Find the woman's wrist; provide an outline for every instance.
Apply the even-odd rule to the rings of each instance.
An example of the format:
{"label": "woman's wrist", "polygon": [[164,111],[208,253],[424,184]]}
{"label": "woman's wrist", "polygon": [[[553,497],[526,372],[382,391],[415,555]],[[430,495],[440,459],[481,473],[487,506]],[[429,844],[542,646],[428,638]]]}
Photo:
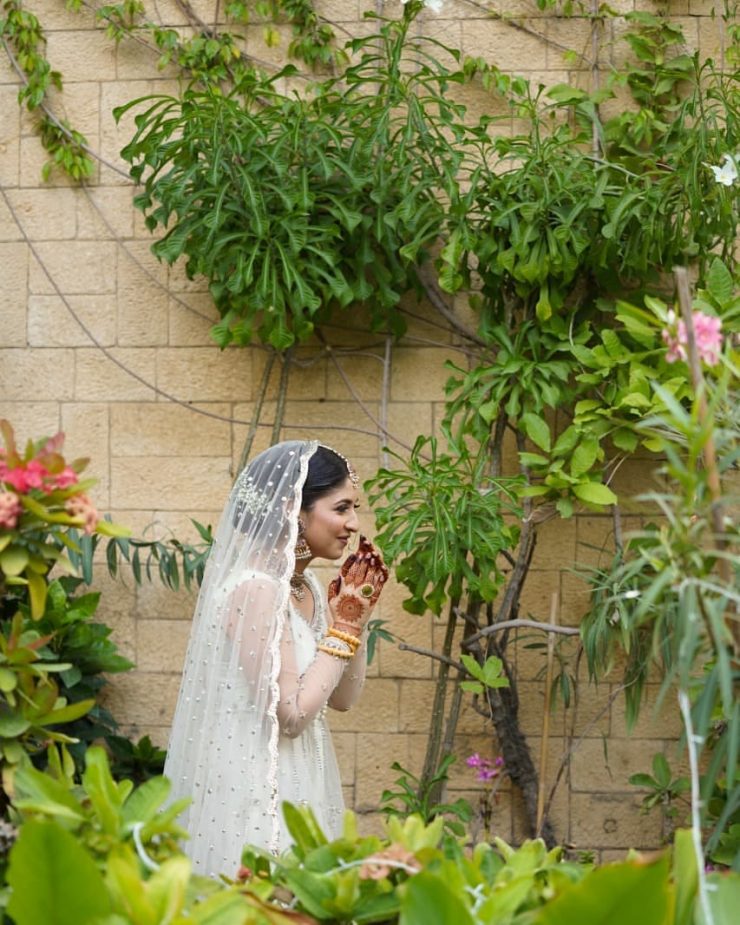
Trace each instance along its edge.
{"label": "woman's wrist", "polygon": [[342,620],[335,620],[332,624],[333,627],[341,632],[347,633],[359,639],[361,639],[363,635],[365,627],[357,624],[353,624]]}

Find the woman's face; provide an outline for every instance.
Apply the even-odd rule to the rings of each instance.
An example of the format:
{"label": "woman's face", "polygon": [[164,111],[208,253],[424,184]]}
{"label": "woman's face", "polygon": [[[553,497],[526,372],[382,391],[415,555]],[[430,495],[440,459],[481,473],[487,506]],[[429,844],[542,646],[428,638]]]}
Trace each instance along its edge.
{"label": "woman's face", "polygon": [[311,550],[313,557],[323,558],[332,560],[340,558],[344,552],[351,537],[359,528],[359,522],[356,511],[358,504],[358,490],[348,478],[342,484],[317,500],[309,511],[301,510],[300,516],[305,526],[304,536]]}

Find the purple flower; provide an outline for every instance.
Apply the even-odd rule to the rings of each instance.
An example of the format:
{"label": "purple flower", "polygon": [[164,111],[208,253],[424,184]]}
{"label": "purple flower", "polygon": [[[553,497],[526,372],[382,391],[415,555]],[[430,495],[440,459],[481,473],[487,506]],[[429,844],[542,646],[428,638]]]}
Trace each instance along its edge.
{"label": "purple flower", "polygon": [[474,753],[467,758],[466,761],[467,766],[473,768],[477,768],[482,766],[485,760],[481,758],[481,757],[478,753]]}

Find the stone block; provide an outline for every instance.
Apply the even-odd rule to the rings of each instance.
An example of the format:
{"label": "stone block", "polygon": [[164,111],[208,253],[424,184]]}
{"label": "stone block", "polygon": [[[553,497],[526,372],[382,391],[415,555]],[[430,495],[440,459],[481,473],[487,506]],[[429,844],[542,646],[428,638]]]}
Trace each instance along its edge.
{"label": "stone block", "polygon": [[[315,439],[335,447],[351,459],[357,469],[359,457],[377,458],[378,444],[372,423],[363,418],[362,413],[353,402],[307,402],[287,401],[281,439]],[[271,428],[275,414],[275,401],[264,402],[259,429],[251,452],[255,455],[268,447],[272,442]],[[246,437],[248,427],[244,423],[234,426],[234,444],[238,455]],[[252,408],[238,403],[234,408],[234,417],[243,422],[251,420]],[[370,406],[372,412],[377,415],[378,408],[373,402]]]}
{"label": "stone block", "polygon": [[[391,436],[386,442],[390,449],[399,452],[402,446],[396,441],[400,440],[405,445],[412,445],[418,435],[431,433],[432,427],[432,405],[423,403],[392,401],[388,406],[387,427]],[[386,464],[390,468],[395,468],[398,462],[389,457]]]}
{"label": "stone block", "polygon": [[[323,401],[327,396],[327,365],[330,375],[336,375],[331,363],[327,362],[322,347],[296,347],[293,353],[294,362],[292,362],[288,371],[287,398],[302,401],[312,400]],[[262,383],[269,355],[267,351],[256,346],[249,351],[252,358],[252,384],[253,394],[257,396]],[[267,399],[276,400],[283,369],[283,360],[279,357],[273,365],[265,393]]]}
{"label": "stone block", "polygon": [[46,31],[69,30],[70,28],[91,30],[96,28],[95,10],[81,5],[79,11],[73,12],[64,5],[60,5],[54,0],[36,0],[32,8]]}
{"label": "stone block", "polygon": [[82,401],[114,401],[151,400],[155,397],[152,388],[155,382],[155,357],[153,348],[112,348],[106,353],[96,349],[78,348],[75,352],[76,377],[75,382],[75,399]]}
{"label": "stone block", "polygon": [[[399,642],[430,650],[432,643],[432,625],[428,615],[414,615],[401,609],[401,601],[407,596],[404,588],[400,587],[395,582],[385,587],[379,605],[378,617],[388,622],[383,628],[393,634]],[[429,657],[399,649],[397,643],[382,641],[378,644],[381,674],[385,677],[430,678],[432,671],[432,661]]]}
{"label": "stone block", "polygon": [[[111,407],[111,451],[114,456],[228,456],[231,452],[231,437],[229,422],[197,414],[188,407],[165,402],[145,403],[121,403]],[[230,409],[226,404],[209,404],[196,407],[201,410],[228,418]]]}
{"label": "stone block", "polygon": [[[661,740],[619,739],[612,736],[606,744],[601,740],[592,738],[584,738],[572,756],[571,771],[571,786],[574,791],[591,792],[624,792],[630,789],[629,778],[632,774],[650,770],[653,754],[657,751],[663,750],[664,744]],[[615,718],[618,711],[614,711]]]}
{"label": "stone block", "polygon": [[109,686],[105,689],[104,702],[118,721],[124,723],[169,726],[175,709],[181,676],[173,674],[147,673],[136,670],[113,678]]}
{"label": "stone block", "polygon": [[408,738],[400,733],[364,732],[357,738],[356,755],[355,797],[357,810],[361,812],[377,810],[383,789],[392,788],[399,773],[391,768],[391,764],[397,760],[403,767],[408,767]]}
{"label": "stone block", "polygon": [[393,401],[421,401],[428,402],[436,397],[443,398],[445,384],[452,374],[443,364],[447,358],[445,351],[423,347],[399,347],[394,352],[394,365],[391,375],[391,397]]}
{"label": "stone block", "polygon": [[24,445],[28,439],[37,440],[44,436],[51,436],[60,430],[60,407],[58,401],[30,401],[26,399],[20,399],[16,401],[0,400],[0,419],[8,419],[14,428],[16,439],[20,445]]}
{"label": "stone block", "polygon": [[248,350],[236,348],[220,351],[215,345],[211,348],[200,347],[164,348],[157,350],[157,386],[182,401],[195,402],[226,401],[230,400],[243,401],[251,398],[251,355]]}
{"label": "stone block", "polygon": [[[549,623],[552,594],[560,591],[561,572],[555,569],[531,568],[526,577],[520,597],[519,617],[538,620]],[[546,636],[542,635],[538,641],[546,641]]]}
{"label": "stone block", "polygon": [[[356,748],[357,734],[353,732],[332,732],[332,739],[343,785],[354,787],[356,764]],[[351,796],[354,798],[354,791]],[[330,714],[330,719],[334,716]]]}
{"label": "stone block", "polygon": [[554,518],[538,525],[537,530],[537,543],[531,565],[531,569],[550,570],[569,569],[574,567],[576,560],[576,525],[574,519],[566,520],[559,518]]}
{"label": "stone block", "polygon": [[572,708],[576,710],[575,720],[572,715],[568,717],[567,723],[576,738],[587,737],[595,738],[601,741],[610,734],[612,726],[612,716],[614,705],[612,697],[613,689],[609,683],[593,684],[588,678],[587,671],[582,667],[578,680],[577,704]]}
{"label": "stone block", "polygon": [[62,113],[74,129],[82,134],[89,141],[91,137],[98,138],[100,130],[100,84],[98,80],[92,80],[85,82],[71,82],[67,81],[66,69],[62,69],[64,82],[62,92],[52,88],[48,92],[48,100],[51,110],[56,113]]}
{"label": "stone block", "polygon": [[198,594],[198,587],[194,582],[190,589],[186,589],[183,584],[178,591],[174,591],[162,583],[157,578],[151,582],[146,582],[136,588],[137,614],[139,619],[153,621],[176,620],[186,622],[189,627],[194,612]]}
{"label": "stone block", "polygon": [[220,316],[209,293],[186,293],[176,296],[171,294],[168,310],[169,314],[168,339],[169,346],[212,346],[214,342],[210,333],[211,327],[218,322]]}
{"label": "stone block", "polygon": [[571,839],[576,849],[626,849],[630,847],[653,849],[661,843],[662,829],[659,813],[654,813],[646,816],[640,813],[640,797],[633,793],[571,793]]}
{"label": "stone block", "polygon": [[0,278],[0,316],[3,322],[0,328],[0,346],[5,347],[24,347],[27,342],[27,318],[26,307],[29,255],[28,247],[24,242],[0,243],[0,264],[2,271]]}
{"label": "stone block", "polygon": [[23,234],[13,214],[4,199],[0,199],[0,242],[19,242],[23,240]]}
{"label": "stone block", "polygon": [[547,43],[546,48],[546,65],[548,69],[562,69],[565,62],[564,55],[568,52],[575,52],[578,56],[578,66],[587,68],[591,66],[591,55],[592,27],[588,19],[576,16],[552,17],[547,19],[546,26]]}
{"label": "stone block", "polygon": [[[87,187],[77,194],[77,237],[81,239],[104,240],[114,238],[129,238],[133,237],[134,215],[134,208],[132,203],[133,187],[98,187],[93,190]],[[125,262],[119,255],[119,275]],[[127,244],[124,249],[124,254],[131,245]]]}
{"label": "stone block", "polygon": [[113,242],[69,241],[62,247],[53,242],[46,241],[35,244],[39,258],[58,288],[65,294],[98,294],[109,293],[115,291],[116,267],[116,248]]}
{"label": "stone block", "polygon": [[[545,681],[543,676],[539,681],[517,681],[517,687],[519,698],[519,707],[518,714],[520,727],[527,737],[542,736],[545,696]],[[561,697],[556,694],[551,699],[549,726],[549,734],[555,738],[564,736],[566,729],[566,711]],[[556,672],[558,666],[555,662]]]}
{"label": "stone block", "polygon": [[120,151],[133,137],[135,130],[134,117],[139,110],[128,111],[117,124],[111,114],[114,108],[157,91],[154,82],[150,80],[111,81],[100,84],[100,105],[101,119],[100,142],[100,154],[114,169],[104,164],[101,168],[101,183],[106,186],[130,186],[129,166],[120,155]]}
{"label": "stone block", "polygon": [[190,624],[185,621],[159,620],[146,620],[138,619],[137,624],[136,660],[138,669],[147,672],[173,673],[180,677],[190,634]]}
{"label": "stone block", "polygon": [[111,503],[114,508],[174,510],[186,510],[194,512],[213,509],[223,503],[231,487],[229,460],[222,457],[213,457],[206,466],[202,459],[183,457],[124,457],[111,460]]}
{"label": "stone block", "polygon": [[208,292],[209,289],[208,280],[205,276],[198,275],[193,278],[189,278],[186,272],[184,259],[180,259],[174,264],[168,266],[168,289],[174,293],[183,293]]}
{"label": "stone block", "polygon": [[632,739],[646,739],[652,741],[658,739],[679,739],[683,733],[683,725],[679,708],[676,699],[675,689],[669,689],[659,704],[660,684],[646,684],[638,718],[633,727],[629,728],[627,724],[624,692],[620,693],[615,700],[613,710],[612,737],[628,737]]}
{"label": "stone block", "polygon": [[335,353],[334,357],[339,366],[339,370],[331,360],[327,363],[328,369],[326,397],[332,400],[345,400],[357,397],[364,401],[378,400],[382,397],[383,375],[384,366],[382,354],[375,358],[367,356],[353,356],[350,352],[345,355]]}
{"label": "stone block", "polygon": [[573,626],[579,626],[585,614],[589,611],[592,601],[592,593],[589,585],[578,575],[563,571],[560,575],[560,589],[561,595],[559,613],[559,621],[562,625]]}
{"label": "stone block", "polygon": [[6,193],[17,218],[26,234],[32,241],[68,240],[75,238],[77,227],[76,213],[77,209],[77,198],[83,194],[72,189],[41,189],[10,189]]}
{"label": "stone block", "polygon": [[18,88],[16,75],[10,85],[0,85],[0,110],[3,114],[3,118],[0,124],[0,184],[6,189],[18,185],[20,168],[20,112],[17,98]]}
{"label": "stone block", "polygon": [[[404,679],[400,683],[400,730],[410,733],[428,733],[429,729],[436,683],[430,680]],[[456,728],[458,733],[477,736],[484,735],[486,730],[486,720],[471,707],[470,695],[464,693],[461,711]],[[445,709],[445,723],[453,695],[454,685],[450,684],[448,688]]]}
{"label": "stone block", "polygon": [[74,352],[66,349],[42,349],[29,348],[25,349],[0,349],[0,394],[6,400],[58,401],[72,399],[74,390]]}
{"label": "stone block", "polygon": [[62,71],[65,84],[93,81],[113,81],[116,76],[116,45],[114,41],[107,38],[102,30],[88,31],[70,31],[64,30],[47,33],[47,56],[52,66]]}
{"label": "stone block", "polygon": [[66,302],[56,295],[31,295],[28,299],[28,344],[35,347],[91,347],[91,340],[85,330],[89,330],[97,343],[107,346],[114,345],[116,334],[116,316],[114,296],[107,294],[97,295],[66,295]]}
{"label": "stone block", "polygon": [[546,45],[545,26],[542,22],[527,20],[519,20],[521,29],[503,21],[469,19],[462,22],[462,41],[464,54],[476,57],[480,57],[502,69],[519,73],[526,68],[526,63],[541,61],[545,54]]}
{"label": "stone block", "polygon": [[109,412],[107,404],[86,403],[80,404],[62,404],[62,428],[65,433],[65,454],[68,458],[89,457],[90,461],[84,475],[98,480],[91,494],[97,507],[101,509],[107,509],[110,502],[109,459]]}
{"label": "stone block", "polygon": [[[577,564],[579,568],[591,567],[605,569],[609,569],[616,550],[613,518],[607,515],[580,515],[576,517],[577,531]],[[641,522],[635,515],[621,516],[621,522],[623,537],[627,538],[636,531],[640,530]]]}
{"label": "stone block", "polygon": [[361,729],[365,732],[379,733],[384,732],[391,733],[399,730],[399,685],[395,680],[376,678],[367,678],[360,698],[350,711],[332,711],[331,725],[333,730],[347,732]]}

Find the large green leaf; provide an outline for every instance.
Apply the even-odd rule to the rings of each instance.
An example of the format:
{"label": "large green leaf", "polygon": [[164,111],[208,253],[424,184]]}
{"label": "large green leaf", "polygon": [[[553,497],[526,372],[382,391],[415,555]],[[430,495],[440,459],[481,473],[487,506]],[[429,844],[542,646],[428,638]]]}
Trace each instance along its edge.
{"label": "large green leaf", "polygon": [[111,912],[111,904],[102,876],[95,863],[73,836],[54,822],[30,821],[24,823],[11,853],[8,880],[13,891],[7,909],[17,925],[91,925],[97,919]]}
{"label": "large green leaf", "polygon": [[664,856],[656,862],[647,864],[625,863],[610,865],[596,869],[579,883],[567,889],[544,907],[534,921],[534,925],[625,925],[631,923],[642,925],[669,925],[672,921],[672,888],[668,879],[668,857]]}
{"label": "large green leaf", "polygon": [[454,892],[444,879],[425,869],[412,877],[405,885],[401,902],[399,925],[461,925],[474,925],[474,920],[461,895]]}
{"label": "large green leaf", "polygon": [[573,492],[579,499],[585,502],[598,505],[610,505],[618,503],[618,498],[610,488],[602,483],[589,481],[577,484],[573,486]]}

